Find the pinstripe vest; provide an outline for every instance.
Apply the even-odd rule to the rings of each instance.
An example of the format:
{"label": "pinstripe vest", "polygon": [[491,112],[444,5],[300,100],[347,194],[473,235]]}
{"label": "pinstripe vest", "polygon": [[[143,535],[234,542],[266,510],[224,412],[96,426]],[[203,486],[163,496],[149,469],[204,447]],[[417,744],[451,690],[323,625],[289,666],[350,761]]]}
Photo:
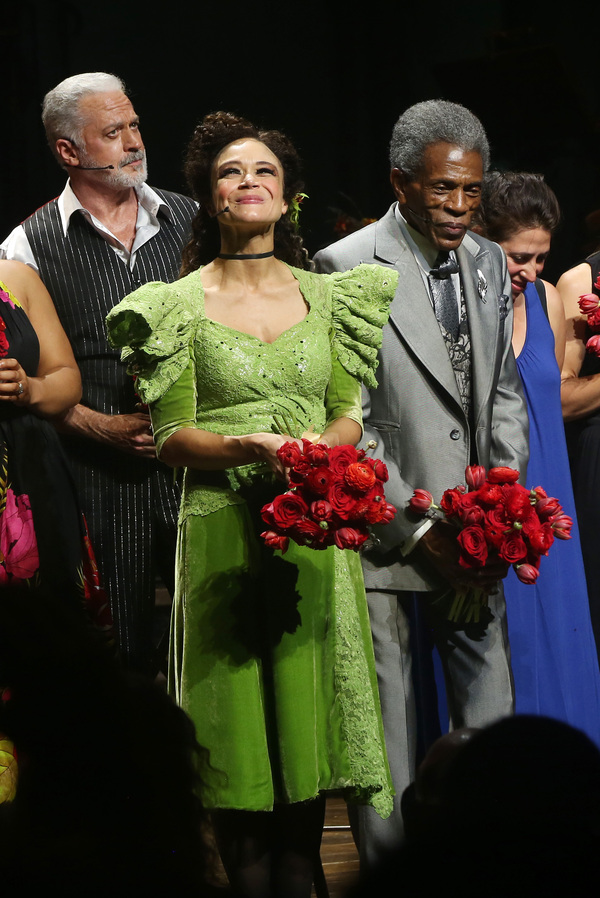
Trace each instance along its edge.
{"label": "pinstripe vest", "polygon": [[172,282],[178,275],[183,245],[187,242],[196,207],[191,199],[174,193],[155,190],[172,211],[172,221],[159,210],[160,231],[136,251],[136,261],[132,272],[78,210],[72,215],[66,237],[63,231],[56,199],[34,212],[22,225],[37,262],[40,276],[53,300],[63,327],[70,341],[81,372],[83,387],[82,404],[105,414],[131,413],[135,410],[136,398],[131,378],[120,361],[120,353],[111,348],[106,337],[105,320],[108,313],[123,297],[148,281]]}

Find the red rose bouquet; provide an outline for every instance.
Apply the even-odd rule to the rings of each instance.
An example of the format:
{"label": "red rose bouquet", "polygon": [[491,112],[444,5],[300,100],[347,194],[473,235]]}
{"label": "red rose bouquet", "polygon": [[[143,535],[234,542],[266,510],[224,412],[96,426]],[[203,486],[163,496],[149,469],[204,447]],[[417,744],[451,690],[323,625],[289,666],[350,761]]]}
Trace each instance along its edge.
{"label": "red rose bouquet", "polygon": [[314,549],[325,549],[332,544],[344,549],[359,550],[368,538],[370,525],[388,523],[395,516],[395,508],[386,501],[383,484],[388,480],[387,468],[383,462],[368,457],[365,451],[350,445],[331,447],[302,438],[302,446],[297,442],[285,442],[278,451],[278,458],[289,471],[289,489],[261,509],[261,516],[269,529],[261,534],[267,545],[285,552],[291,540]]}
{"label": "red rose bouquet", "polygon": [[[592,332],[592,336],[586,341],[586,348],[589,353],[600,357],[600,297],[595,294],[582,294],[579,299],[579,307],[582,313],[587,316],[587,322],[588,326]],[[594,283],[594,288],[600,291],[600,275]]]}
{"label": "red rose bouquet", "polygon": [[[547,555],[555,539],[570,539],[573,521],[563,510],[558,500],[548,496],[541,486],[528,490],[517,482],[519,473],[512,468],[500,467],[491,468],[488,473],[482,466],[469,466],[465,472],[466,484],[445,490],[438,508],[435,504],[432,496],[427,490],[417,489],[408,504],[411,510],[419,514],[440,513],[460,529],[457,539],[460,547],[459,564],[467,569],[483,568],[490,556],[495,556],[513,567],[519,580],[528,584],[535,583],[539,573],[541,555]],[[450,615],[454,621],[467,608],[467,619],[477,620],[479,608],[486,603],[487,597],[480,591],[470,591],[456,596]]]}

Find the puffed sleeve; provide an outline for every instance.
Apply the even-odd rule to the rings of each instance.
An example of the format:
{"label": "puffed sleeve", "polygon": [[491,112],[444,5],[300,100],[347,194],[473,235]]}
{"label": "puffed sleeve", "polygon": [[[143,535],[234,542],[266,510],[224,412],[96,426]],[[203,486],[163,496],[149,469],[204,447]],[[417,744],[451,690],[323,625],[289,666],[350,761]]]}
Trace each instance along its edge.
{"label": "puffed sleeve", "polygon": [[362,264],[347,271],[329,275],[333,283],[332,301],[333,347],[339,362],[347,372],[370,388],[377,387],[375,372],[378,364],[377,354],[382,342],[382,328],[387,322],[398,279],[398,273],[394,270],[371,264]]}
{"label": "puffed sleeve", "polygon": [[161,397],[178,379],[188,366],[190,359],[190,344],[201,321],[193,312],[185,288],[158,282],[150,282],[127,296],[111,310],[106,321],[109,342],[116,348],[121,348],[121,360],[126,362],[128,372],[136,377],[136,388],[143,401],[149,404]]}

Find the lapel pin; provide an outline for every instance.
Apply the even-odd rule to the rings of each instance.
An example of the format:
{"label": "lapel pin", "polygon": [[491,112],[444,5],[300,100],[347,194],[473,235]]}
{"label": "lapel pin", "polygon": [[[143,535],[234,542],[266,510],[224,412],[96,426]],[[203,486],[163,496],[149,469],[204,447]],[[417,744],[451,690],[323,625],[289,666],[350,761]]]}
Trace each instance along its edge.
{"label": "lapel pin", "polygon": [[486,279],[481,270],[477,269],[478,280],[477,287],[480,298],[483,302],[486,302],[487,287],[487,283]]}

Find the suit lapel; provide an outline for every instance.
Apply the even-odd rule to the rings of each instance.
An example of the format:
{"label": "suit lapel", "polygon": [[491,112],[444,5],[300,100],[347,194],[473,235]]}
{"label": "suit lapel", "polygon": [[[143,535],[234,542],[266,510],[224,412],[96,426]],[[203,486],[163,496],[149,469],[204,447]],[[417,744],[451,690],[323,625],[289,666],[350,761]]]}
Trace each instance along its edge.
{"label": "suit lapel", "polygon": [[445,344],[428,295],[419,266],[412,252],[401,238],[401,233],[392,211],[380,221],[376,233],[375,257],[381,261],[394,266],[399,273],[398,286],[390,308],[390,322],[424,367],[440,384],[462,409],[455,377]]}
{"label": "suit lapel", "polygon": [[[475,425],[478,420],[481,409],[486,405],[494,378],[494,362],[498,340],[499,317],[498,312],[498,298],[495,291],[495,286],[489,273],[489,253],[487,249],[481,250],[478,244],[467,235],[457,251],[457,257],[460,265],[463,290],[468,317],[471,346],[472,369],[471,374],[473,410],[472,417]],[[486,289],[477,285],[486,284]]]}

